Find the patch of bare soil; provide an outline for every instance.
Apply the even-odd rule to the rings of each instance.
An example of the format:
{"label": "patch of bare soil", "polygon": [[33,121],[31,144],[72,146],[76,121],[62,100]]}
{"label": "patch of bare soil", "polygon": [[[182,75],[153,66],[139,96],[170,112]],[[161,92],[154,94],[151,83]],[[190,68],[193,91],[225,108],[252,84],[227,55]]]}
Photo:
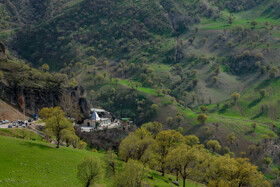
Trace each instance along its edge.
{"label": "patch of bare soil", "polygon": [[5,120],[14,121],[18,119],[21,120],[27,120],[29,119],[28,115],[27,117],[26,115],[24,119],[24,115],[16,109],[12,107],[12,106],[1,100],[0,101],[0,120]]}

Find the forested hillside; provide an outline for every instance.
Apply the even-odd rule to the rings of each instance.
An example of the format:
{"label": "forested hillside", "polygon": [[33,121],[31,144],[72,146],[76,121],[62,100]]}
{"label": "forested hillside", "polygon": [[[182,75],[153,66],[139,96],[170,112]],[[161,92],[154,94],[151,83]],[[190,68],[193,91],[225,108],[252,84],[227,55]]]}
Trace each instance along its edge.
{"label": "forested hillside", "polygon": [[[64,0],[35,1],[6,0],[0,2],[0,38],[8,47],[7,55],[12,59],[1,63],[0,69],[4,72],[4,82],[10,82],[5,68],[18,58],[23,60],[15,64],[16,68],[21,66],[26,69],[33,67],[41,70],[28,70],[28,79],[40,86],[54,85],[62,78],[66,80],[60,87],[71,87],[88,99],[92,106],[104,108],[119,117],[131,118],[139,127],[144,123],[151,121],[162,121],[164,129],[180,130],[184,135],[195,134],[204,143],[210,140],[217,140],[225,147],[235,153],[236,157],[247,157],[263,171],[266,177],[272,180],[278,180],[280,163],[278,151],[280,126],[279,120],[280,84],[279,73],[280,19],[280,0],[140,0]],[[268,158],[272,160],[270,164],[265,164]],[[82,86],[86,90],[79,90],[78,85]],[[18,78],[24,75],[20,70]],[[7,100],[5,94],[2,99]]]}

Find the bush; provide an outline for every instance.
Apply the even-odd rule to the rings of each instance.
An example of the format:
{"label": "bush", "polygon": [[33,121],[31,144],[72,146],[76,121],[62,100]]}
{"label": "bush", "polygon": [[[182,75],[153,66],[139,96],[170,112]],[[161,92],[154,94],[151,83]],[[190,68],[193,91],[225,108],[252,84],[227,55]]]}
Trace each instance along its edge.
{"label": "bush", "polygon": [[81,140],[80,140],[78,144],[78,149],[85,149],[87,145],[87,143]]}

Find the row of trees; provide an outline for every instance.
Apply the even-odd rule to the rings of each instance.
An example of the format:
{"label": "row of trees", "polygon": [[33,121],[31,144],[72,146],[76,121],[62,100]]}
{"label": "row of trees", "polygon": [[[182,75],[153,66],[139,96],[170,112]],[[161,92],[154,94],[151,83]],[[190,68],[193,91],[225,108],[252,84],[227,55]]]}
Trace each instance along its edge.
{"label": "row of trees", "polygon": [[221,149],[220,143],[212,139],[205,144],[211,151],[206,150],[197,137],[193,135],[185,136],[178,132],[173,130],[161,130],[161,124],[156,122],[152,123],[144,124],[141,128],[132,133],[126,138],[122,142],[119,148],[119,154],[120,158],[127,162],[130,160],[136,160],[141,162],[146,167],[160,171],[163,176],[168,172],[182,177],[185,187],[185,180],[189,179],[212,186],[257,186],[261,184],[261,186],[270,186],[268,182],[265,181],[261,173],[257,171],[257,167],[250,164],[247,158],[232,158],[232,154],[227,154],[223,156],[218,155],[212,156],[211,152],[213,153],[217,150]]}

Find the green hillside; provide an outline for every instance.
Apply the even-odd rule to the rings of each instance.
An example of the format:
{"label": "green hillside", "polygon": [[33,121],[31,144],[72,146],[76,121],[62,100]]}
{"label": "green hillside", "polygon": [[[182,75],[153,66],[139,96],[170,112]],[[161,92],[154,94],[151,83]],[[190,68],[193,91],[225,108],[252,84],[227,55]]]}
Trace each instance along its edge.
{"label": "green hillside", "polygon": [[[279,54],[280,44],[280,0],[162,0],[125,0],[121,1],[111,0],[50,0],[43,3],[31,1],[9,0],[0,3],[0,40],[4,42],[9,50],[8,54],[13,60],[1,61],[0,68],[4,75],[0,82],[11,89],[18,86],[44,89],[59,88],[77,89],[79,84],[86,89],[82,93],[94,107],[101,107],[109,111],[119,118],[123,117],[132,119],[138,127],[149,121],[160,121],[165,129],[180,129],[184,135],[193,134],[197,135],[203,143],[215,139],[235,153],[236,157],[245,155],[253,161],[268,178],[277,179],[280,166],[279,151],[273,145],[277,145],[280,131],[279,112],[280,94]],[[203,112],[209,118],[204,122],[198,121],[197,116]],[[266,166],[263,160],[268,157],[272,159],[272,165]],[[235,101],[232,97],[234,91],[241,95]],[[10,91],[1,98],[7,102]],[[232,132],[235,136],[233,143],[228,137]],[[43,69],[44,64],[49,64],[50,71]],[[66,111],[70,116],[78,116],[71,111]],[[15,63],[16,59],[22,59],[26,62]],[[249,146],[257,146],[252,152]],[[46,100],[48,104],[54,101]],[[30,69],[34,67],[41,70]]]}
{"label": "green hillside", "polygon": [[[54,145],[36,141],[26,140],[2,136],[0,136],[0,153],[1,157],[0,162],[1,167],[0,176],[0,186],[68,186],[83,186],[77,178],[77,166],[86,156],[93,156],[102,159],[104,154],[89,151],[63,147],[60,149],[56,149]],[[175,186],[168,182],[168,178],[176,178],[172,176],[162,177],[157,172],[153,171],[152,174],[154,180],[146,179],[148,183],[157,186]],[[110,177],[105,177],[104,181],[101,181],[98,186],[112,186],[112,182]],[[203,186],[188,181],[187,186],[191,187],[198,186]]]}

